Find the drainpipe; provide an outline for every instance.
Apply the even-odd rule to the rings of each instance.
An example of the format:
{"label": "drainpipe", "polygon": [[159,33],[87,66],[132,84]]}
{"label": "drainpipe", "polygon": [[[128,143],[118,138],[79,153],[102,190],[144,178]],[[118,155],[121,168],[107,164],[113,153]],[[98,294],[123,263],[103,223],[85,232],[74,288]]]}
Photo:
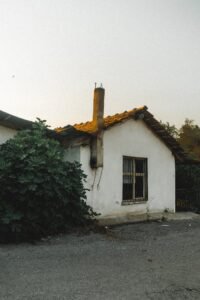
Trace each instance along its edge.
{"label": "drainpipe", "polygon": [[91,144],[91,153],[90,164],[92,168],[104,167],[103,166],[103,141],[104,121],[104,98],[105,92],[104,88],[100,87],[96,88],[95,88],[94,92],[93,107],[93,125],[95,128],[95,134],[92,139]]}

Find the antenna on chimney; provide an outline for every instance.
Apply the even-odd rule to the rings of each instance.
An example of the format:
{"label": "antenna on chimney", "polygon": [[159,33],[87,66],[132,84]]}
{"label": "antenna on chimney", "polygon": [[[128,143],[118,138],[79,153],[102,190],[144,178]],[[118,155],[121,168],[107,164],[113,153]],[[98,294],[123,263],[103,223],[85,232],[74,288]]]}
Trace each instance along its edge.
{"label": "antenna on chimney", "polygon": [[[95,86],[95,90],[97,87],[97,82],[95,82],[94,84]],[[101,82],[100,87],[101,88],[103,88],[103,84]]]}

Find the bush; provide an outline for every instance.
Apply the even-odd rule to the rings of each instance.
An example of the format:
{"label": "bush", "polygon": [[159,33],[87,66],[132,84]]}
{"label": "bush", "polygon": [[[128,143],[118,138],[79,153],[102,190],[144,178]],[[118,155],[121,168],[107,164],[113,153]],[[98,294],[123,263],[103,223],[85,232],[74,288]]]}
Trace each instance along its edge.
{"label": "bush", "polygon": [[9,140],[1,146],[0,154],[0,225],[1,239],[21,240],[34,239],[51,234],[60,233],[73,226],[78,226],[87,224],[95,214],[91,208],[86,203],[86,192],[83,183],[86,177],[83,172],[79,163],[70,163],[64,161],[64,150],[57,140],[46,137],[48,130],[44,121],[38,120],[34,124],[32,129],[18,132],[14,138]]}

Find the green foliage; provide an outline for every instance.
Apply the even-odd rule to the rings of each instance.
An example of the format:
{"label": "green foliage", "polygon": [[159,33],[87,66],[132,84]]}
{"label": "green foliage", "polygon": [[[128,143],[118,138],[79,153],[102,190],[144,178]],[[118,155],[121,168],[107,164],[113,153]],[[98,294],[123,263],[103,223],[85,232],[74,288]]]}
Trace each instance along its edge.
{"label": "green foliage", "polygon": [[160,120],[161,125],[165,128],[170,135],[176,139],[179,137],[179,131],[176,127],[175,125],[170,125],[170,123],[168,122],[164,123],[161,121]]}
{"label": "green foliage", "polygon": [[182,126],[179,131],[179,136],[178,140],[181,145],[190,156],[192,158],[200,160],[200,128],[198,125],[194,124],[194,121],[192,120],[186,119],[184,124]]}
{"label": "green foliage", "polygon": [[179,130],[175,125],[170,125],[169,122],[164,123],[160,122],[170,135],[171,135],[177,140],[188,155],[191,159],[195,159],[200,160],[200,128],[198,125],[194,124],[194,120],[186,119],[184,123]]}
{"label": "green foliage", "polygon": [[20,239],[35,238],[64,231],[70,226],[82,225],[87,223],[95,214],[92,210],[86,203],[86,191],[83,184],[86,177],[83,172],[79,163],[70,163],[64,161],[64,150],[56,140],[47,137],[47,127],[44,121],[39,120],[33,124],[32,130],[25,130],[18,132],[14,138],[9,140],[1,146],[0,153],[0,229],[8,235],[18,235]]}
{"label": "green foliage", "polygon": [[[181,198],[189,201],[191,207],[196,210],[200,210],[200,200],[199,202],[200,196],[200,164],[176,164],[176,183],[177,195],[181,192]],[[183,125],[178,130],[174,125],[170,125],[167,121],[167,123],[161,123],[168,132],[170,134],[175,138],[176,138],[179,143],[187,154],[190,159],[200,160],[200,127],[195,124],[193,120],[186,119]]]}

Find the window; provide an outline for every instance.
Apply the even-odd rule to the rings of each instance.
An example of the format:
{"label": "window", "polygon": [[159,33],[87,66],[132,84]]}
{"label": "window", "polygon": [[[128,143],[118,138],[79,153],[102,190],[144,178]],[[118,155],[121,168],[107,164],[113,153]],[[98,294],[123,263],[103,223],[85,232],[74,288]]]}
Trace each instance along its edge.
{"label": "window", "polygon": [[131,204],[135,202],[140,202],[147,201],[147,159],[143,158],[139,158],[129,157],[124,156],[123,159],[123,199],[122,204]]}

